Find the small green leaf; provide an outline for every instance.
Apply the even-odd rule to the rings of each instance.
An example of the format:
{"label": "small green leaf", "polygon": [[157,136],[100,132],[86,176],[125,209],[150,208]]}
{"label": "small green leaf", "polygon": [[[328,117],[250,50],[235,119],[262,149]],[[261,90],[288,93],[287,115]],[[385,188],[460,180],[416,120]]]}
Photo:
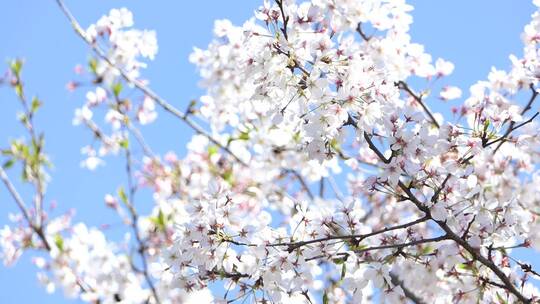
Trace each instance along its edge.
{"label": "small green leaf", "polygon": [[368,246],[364,244],[357,244],[359,245],[350,244],[350,250],[355,251],[360,251],[369,247],[370,246]]}
{"label": "small green leaf", "polygon": [[298,131],[294,134],[293,139],[296,143],[300,142],[301,138],[300,131]]}
{"label": "small green leaf", "polygon": [[112,87],[112,88],[114,96],[118,98],[121,92],[123,87],[122,88],[122,83],[120,82],[115,83]]}
{"label": "small green leaf", "polygon": [[14,59],[16,60],[12,60],[10,64],[10,68],[13,74],[18,78],[20,77],[20,73],[22,69],[23,64],[22,60],[18,59]]}
{"label": "small green leaf", "polygon": [[128,205],[128,199],[123,187],[121,185],[118,190],[118,194],[120,198],[124,204]]}
{"label": "small green leaf", "polygon": [[428,245],[429,246],[425,246],[422,250],[422,254],[428,254],[433,252],[434,248],[432,248],[432,247]]}
{"label": "small green leaf", "polygon": [[208,153],[210,157],[218,153],[218,147],[216,146],[210,146],[208,149]]}
{"label": "small green leaf", "polygon": [[166,219],[164,215],[164,214],[160,208],[158,215],[157,220],[158,228],[162,231],[164,231],[166,226]]}
{"label": "small green leaf", "polygon": [[487,118],[484,122],[484,130],[487,130],[490,124],[490,120],[488,119]]}
{"label": "small green leaf", "polygon": [[158,215],[155,217],[151,217],[149,218],[150,220],[156,227],[159,231],[165,231],[167,222],[167,218],[160,208]]}
{"label": "small green leaf", "polygon": [[4,155],[13,155],[13,151],[9,149],[4,149],[0,151],[1,154]]}
{"label": "small green leaf", "polygon": [[5,169],[9,169],[10,168],[15,164],[15,160],[14,159],[10,159],[8,160],[4,163],[2,167]]}
{"label": "small green leaf", "polygon": [[473,266],[472,268],[471,265],[463,263],[459,263],[461,264],[457,264],[456,267],[457,268],[461,270],[472,270]]}
{"label": "small green leaf", "polygon": [[15,91],[18,97],[21,98],[23,97],[23,91],[22,84],[18,83],[15,86]]}
{"label": "small green leaf", "polygon": [[508,303],[497,291],[496,294],[498,300],[500,304],[506,304]]}
{"label": "small green leaf", "polygon": [[249,132],[242,132],[238,138],[238,139],[243,140],[249,140],[250,136],[249,138]]}
{"label": "small green leaf", "polygon": [[127,149],[129,148],[129,141],[127,138],[123,140],[119,143],[122,148]]}
{"label": "small green leaf", "polygon": [[341,275],[340,279],[343,280],[346,274],[346,263],[343,263],[342,266]]}
{"label": "small green leaf", "polygon": [[32,100],[31,105],[31,109],[29,110],[33,113],[34,113],[38,110],[42,103],[41,103],[37,97],[34,97]]}
{"label": "small green leaf", "polygon": [[232,169],[229,169],[223,173],[222,176],[223,179],[232,186],[233,184],[234,186],[234,178],[233,174]]}
{"label": "small green leaf", "polygon": [[88,66],[89,64],[89,68],[92,73],[97,74],[97,60],[95,58],[91,58],[89,61]]}
{"label": "small green leaf", "polygon": [[326,290],[323,295],[322,302],[323,300],[323,304],[328,304],[329,302],[328,296]]}
{"label": "small green leaf", "polygon": [[344,263],[346,260],[343,258],[336,258],[332,260],[336,265],[340,265]]}
{"label": "small green leaf", "polygon": [[64,249],[64,241],[61,235],[56,233],[54,242],[57,247],[60,251],[63,251]]}
{"label": "small green leaf", "polygon": [[20,150],[23,158],[28,159],[29,159],[30,154],[29,151],[29,147],[26,145],[21,143],[20,146]]}

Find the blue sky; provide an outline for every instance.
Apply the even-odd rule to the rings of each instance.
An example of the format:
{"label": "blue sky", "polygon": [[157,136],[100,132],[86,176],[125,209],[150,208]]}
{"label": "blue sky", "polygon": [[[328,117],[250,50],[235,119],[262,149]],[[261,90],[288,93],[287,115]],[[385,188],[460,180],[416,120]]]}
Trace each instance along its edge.
{"label": "blue sky", "polygon": [[[73,32],[53,1],[17,0],[0,3],[0,65],[10,58],[19,57],[25,58],[24,78],[29,95],[38,95],[46,104],[37,115],[37,127],[46,132],[46,148],[56,166],[51,173],[53,179],[47,195],[48,200],[57,200],[59,212],[77,208],[76,221],[85,221],[92,225],[113,224],[113,231],[118,217],[103,206],[103,195],[114,191],[124,180],[123,170],[117,170],[124,164],[108,157],[107,165],[92,173],[80,168],[80,148],[92,140],[89,132],[71,124],[74,109],[80,105],[84,97],[65,91],[65,84],[74,78],[73,66],[87,61],[89,50]],[[522,45],[519,36],[533,11],[533,5],[527,1],[487,0],[442,0],[436,1],[410,1],[415,7],[413,14],[415,21],[411,29],[413,41],[424,44],[434,58],[441,57],[456,63],[455,72],[444,82],[462,87],[465,97],[470,85],[479,80],[485,79],[492,66],[502,69],[509,66],[508,54],[521,55]],[[202,92],[197,86],[198,77],[194,67],[186,60],[193,46],[205,47],[211,38],[214,19],[228,18],[238,25],[251,16],[260,1],[221,1],[217,0],[175,1],[156,0],[152,1],[101,0],[85,1],[65,0],[85,28],[112,8],[125,6],[133,11],[136,27],[156,30],[160,49],[155,61],[143,73],[151,82],[152,87],[171,103],[183,110],[191,98],[197,98]],[[49,297],[35,280],[35,269],[26,254],[13,268],[0,267],[0,303],[67,303],[75,301],[64,300],[60,292]],[[158,123],[145,129],[145,133],[153,149],[161,153],[171,150],[182,152],[191,132],[181,123],[162,113]],[[16,121],[17,102],[12,90],[0,87],[0,147],[6,147],[9,138],[16,138],[24,133]],[[7,223],[7,213],[17,211],[5,188],[0,188],[0,227]],[[441,110],[453,104],[441,105],[434,99],[430,101],[432,108]],[[151,205],[150,201],[141,200],[141,204]]]}

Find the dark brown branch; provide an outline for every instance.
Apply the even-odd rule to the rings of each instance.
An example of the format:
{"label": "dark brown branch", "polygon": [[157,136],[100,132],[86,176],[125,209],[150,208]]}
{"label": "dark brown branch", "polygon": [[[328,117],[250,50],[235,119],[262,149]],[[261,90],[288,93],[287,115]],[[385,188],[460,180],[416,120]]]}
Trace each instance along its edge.
{"label": "dark brown branch", "polygon": [[484,147],[486,147],[496,143],[499,142],[493,153],[497,152],[504,142],[508,141],[508,139],[507,139],[511,132],[512,132],[522,127],[527,124],[532,122],[540,113],[536,112],[532,117],[525,121],[515,126],[515,122],[512,122],[507,130],[502,136],[491,142],[487,143]]}
{"label": "dark brown branch", "polygon": [[418,296],[405,286],[403,281],[394,273],[390,273],[391,281],[394,285],[397,285],[401,287],[406,297],[416,304],[424,304],[425,302]]}
{"label": "dark brown branch", "polygon": [[391,231],[410,227],[426,221],[430,218],[424,217],[414,220],[414,221],[391,227],[386,227],[382,229],[368,233],[364,234],[336,236],[330,236],[322,238],[305,241],[289,243],[281,243],[268,245],[271,246],[289,246],[289,251],[291,251],[305,245],[333,240],[356,240],[358,243],[364,239]]}
{"label": "dark brown branch", "polygon": [[368,145],[373,152],[377,155],[380,160],[387,164],[390,163],[390,160],[385,157],[375,145],[371,139],[370,135],[366,132],[364,132],[363,135],[368,144]]}
{"label": "dark brown branch", "polygon": [[[325,242],[333,240],[355,240],[357,243],[367,238],[381,234],[391,231],[400,229],[404,229],[429,220],[429,217],[425,216],[424,217],[417,219],[413,221],[398,225],[390,227],[385,227],[385,228],[368,233],[364,234],[342,235],[334,235],[305,241],[291,242],[286,242],[272,243],[263,246],[270,247],[289,247],[286,249],[290,252],[303,246],[312,244]],[[241,246],[255,247],[260,245],[237,242],[231,239],[223,241],[230,243]]]}
{"label": "dark brown branch", "polygon": [[421,239],[404,243],[390,244],[386,245],[374,246],[356,250],[353,251],[356,253],[361,253],[369,251],[384,249],[401,248],[412,246],[420,245],[421,244],[437,242],[450,239],[447,235],[441,235],[443,236],[433,237],[434,238]]}
{"label": "dark brown branch", "polygon": [[503,282],[506,287],[505,289],[515,295],[518,299],[524,303],[530,303],[530,300],[528,299],[519,292],[516,287],[504,273],[494,263],[483,256],[481,254],[478,250],[474,248],[467,242],[454,232],[451,229],[444,221],[437,221],[432,219],[430,214],[430,210],[419,201],[410,190],[400,181],[398,185],[407,195],[409,200],[415,204],[416,206],[434,221],[441,228],[446,232],[446,236],[454,241],[470,253],[473,258],[492,270],[495,275]]}
{"label": "dark brown branch", "polygon": [[[445,238],[446,237],[454,241],[467,251],[475,259],[487,267],[502,281],[506,288],[505,289],[516,296],[522,303],[529,303],[532,301],[526,298],[523,294],[520,293],[516,287],[510,280],[503,271],[496,266],[493,262],[481,255],[479,251],[471,246],[467,241],[463,240],[460,236],[453,232],[446,222],[433,220],[429,208],[420,201],[416,197],[406,185],[399,181],[398,186],[407,194],[407,198],[416,205],[418,209],[422,211],[440,227],[446,232]],[[371,140],[368,140],[368,145],[371,141],[370,148],[381,158],[382,162],[386,160],[380,151],[372,144]],[[366,141],[369,137],[365,133]]]}
{"label": "dark brown branch", "polygon": [[422,99],[422,97],[414,93],[410,88],[407,83],[403,82],[404,81],[400,81],[395,84],[399,87],[397,88],[404,90],[420,104],[424,111],[428,116],[433,124],[438,128],[440,128],[440,124],[438,123],[430,109],[427,106]]}
{"label": "dark brown branch", "polygon": [[369,41],[372,37],[367,35],[367,33],[366,35],[362,28],[362,24],[360,21],[357,26],[356,30],[359,34],[366,42]]}
{"label": "dark brown branch", "polygon": [[[391,244],[375,246],[368,247],[360,249],[353,250],[353,252],[358,253],[362,253],[376,250],[393,249],[402,249],[406,247],[415,246],[428,243],[441,242],[439,241],[449,240],[448,235],[443,235],[431,238],[423,239],[402,243]],[[328,255],[320,255],[305,259],[308,261],[318,259],[326,257]],[[345,252],[341,252],[333,255],[345,257],[349,256],[349,253]]]}
{"label": "dark brown branch", "polygon": [[[511,122],[503,136],[492,142],[487,144],[486,146],[488,146],[497,142],[500,142],[495,149],[493,153],[494,154],[499,150],[503,143],[507,141],[507,137],[515,130],[521,127],[530,122],[540,114],[538,112],[534,115],[528,120],[516,126],[514,121]],[[530,84],[529,86],[530,90],[531,88],[532,94],[528,102],[521,112],[520,114],[523,115],[529,110],[532,108],[532,105],[539,93],[536,90],[533,85],[534,84]]]}
{"label": "dark brown branch", "polygon": [[283,4],[283,0],[275,0],[275,1],[279,8],[281,13],[282,18],[283,26],[281,29],[282,33],[284,34],[285,40],[288,40],[287,26],[288,26],[289,17],[285,15]]}

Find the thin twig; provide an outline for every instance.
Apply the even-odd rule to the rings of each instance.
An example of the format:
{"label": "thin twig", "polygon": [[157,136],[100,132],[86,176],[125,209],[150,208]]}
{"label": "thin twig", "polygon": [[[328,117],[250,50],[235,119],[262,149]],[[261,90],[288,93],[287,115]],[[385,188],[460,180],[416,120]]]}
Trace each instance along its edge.
{"label": "thin twig", "polygon": [[128,199],[126,204],[131,215],[131,226],[135,236],[138,246],[138,252],[141,258],[142,264],[142,272],[156,302],[156,303],[160,304],[161,302],[156,289],[152,280],[150,277],[148,269],[148,264],[146,259],[145,250],[146,247],[143,241],[138,228],[138,214],[134,206],[134,198],[137,190],[136,186],[133,182],[132,173],[131,163],[132,163],[130,150],[127,148],[125,149],[126,159],[126,168],[128,187]]}
{"label": "thin twig", "polygon": [[178,118],[188,125],[193,130],[198,134],[205,136],[214,144],[226,152],[242,165],[247,167],[247,164],[236,155],[228,148],[206,131],[186,114],[176,108],[161,97],[151,89],[140,81],[131,77],[131,76],[109,59],[106,54],[97,44],[92,42],[87,36],[77,20],[64,3],[63,0],[56,0],[57,3],[61,10],[70,22],[77,35],[80,37],[89,45],[96,55],[106,62],[110,67],[118,71],[120,74],[127,82],[132,84],[140,90],[147,96],[155,101],[167,112]]}
{"label": "thin twig", "polygon": [[[510,134],[510,133],[519,128],[530,122],[540,114],[538,112],[534,115],[528,120],[516,126],[514,121],[511,122],[503,136],[492,142],[487,144],[486,146],[488,146],[494,143],[499,142],[500,142],[494,150],[493,153],[494,155],[507,140],[507,138]],[[521,112],[520,114],[523,115],[529,110],[532,108],[532,105],[539,93],[535,89],[533,84],[529,85],[530,90],[531,88],[532,94],[528,102]]]}
{"label": "thin twig", "polygon": [[[30,107],[24,90],[24,86],[19,74],[17,73],[15,76],[16,85],[20,86],[20,89],[17,95],[23,107],[25,120],[23,124],[30,136],[31,141],[36,151],[34,151],[38,157],[41,153],[41,138],[36,133],[33,122],[34,112]],[[42,208],[45,192],[43,177],[40,169],[41,167],[39,163],[38,163],[33,165],[29,166],[33,175],[32,182],[35,188],[34,202],[34,206],[36,214],[35,221],[35,226],[39,228],[42,226]]]}
{"label": "thin twig", "polygon": [[404,283],[399,277],[399,276],[392,272],[391,271],[390,275],[392,283],[401,287],[406,297],[416,304],[424,304],[425,302],[420,297],[413,293],[410,289],[406,287]]}
{"label": "thin twig", "polygon": [[288,40],[287,26],[288,26],[289,17],[285,15],[283,4],[283,0],[275,0],[275,1],[278,6],[280,10],[283,23],[283,27],[281,29],[282,33],[284,34],[285,40]]}
{"label": "thin twig", "polygon": [[290,173],[295,176],[296,180],[297,178],[302,188],[307,194],[310,199],[314,199],[314,196],[312,192],[304,179],[300,173],[295,170],[289,169],[284,171]]}
{"label": "thin twig", "polygon": [[[423,244],[438,242],[446,240],[450,240],[447,235],[443,235],[431,238],[423,239],[402,243],[390,244],[377,246],[373,246],[360,249],[353,250],[356,254],[361,253],[378,250],[391,249],[401,249],[406,247],[415,246]],[[326,255],[320,255],[305,259],[308,261],[318,259],[326,257]],[[334,255],[346,257],[349,256],[349,252],[339,252]]]}
{"label": "thin twig", "polygon": [[[263,246],[268,247],[288,247],[287,251],[292,251],[301,247],[312,244],[325,242],[333,240],[355,240],[359,242],[367,238],[385,233],[391,231],[395,230],[404,229],[426,221],[431,218],[425,216],[424,217],[417,219],[413,221],[398,225],[390,227],[386,227],[382,229],[363,234],[341,235],[333,235],[304,241],[292,242],[282,242],[266,244]],[[233,240],[225,240],[225,241],[236,245],[254,247],[260,246],[261,245],[237,242]]]}
{"label": "thin twig", "polygon": [[0,165],[0,177],[5,185],[7,189],[16,203],[21,212],[26,220],[30,226],[34,227],[33,221],[27,208],[22,198],[10,180],[3,168]]}
{"label": "thin twig", "polygon": [[424,111],[428,116],[433,124],[438,128],[440,128],[440,124],[438,123],[430,109],[428,107],[424,102],[422,99],[422,97],[414,93],[412,90],[408,85],[408,84],[403,81],[398,81],[397,84],[398,88],[404,90],[420,104]]}
{"label": "thin twig", "polygon": [[362,28],[362,24],[360,21],[357,26],[356,30],[359,34],[366,42],[370,40],[373,37],[371,36],[366,35]]}

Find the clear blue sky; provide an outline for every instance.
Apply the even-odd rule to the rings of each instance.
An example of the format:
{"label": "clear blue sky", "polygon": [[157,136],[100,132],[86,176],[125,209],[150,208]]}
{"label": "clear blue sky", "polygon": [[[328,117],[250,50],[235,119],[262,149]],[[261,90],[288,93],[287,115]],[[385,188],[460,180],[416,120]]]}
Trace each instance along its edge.
{"label": "clear blue sky", "polygon": [[[78,63],[85,64],[89,50],[73,32],[53,0],[2,1],[0,5],[0,64],[9,58],[22,57],[26,59],[24,77],[29,95],[36,94],[46,103],[37,118],[37,127],[46,132],[46,148],[55,165],[47,198],[58,202],[59,211],[77,208],[76,221],[85,221],[92,225],[119,223],[117,216],[103,206],[103,195],[114,191],[124,180],[120,162],[115,163],[114,158],[107,158],[107,165],[94,172],[89,172],[79,167],[81,147],[89,142],[91,135],[85,129],[71,126],[73,110],[81,104],[83,95],[70,93],[65,90],[65,84],[74,77],[73,68]],[[424,44],[434,58],[442,57],[455,63],[457,69],[447,82],[462,88],[466,96],[470,85],[480,79],[485,79],[492,66],[503,69],[509,66],[508,55],[512,53],[521,56],[522,46],[519,36],[533,11],[531,1],[485,0],[444,0],[436,1],[410,1],[415,7],[413,14],[415,20],[411,30],[413,41]],[[213,20],[226,17],[238,25],[250,17],[260,1],[231,1],[209,0],[187,1],[146,1],[104,0],[82,1],[66,0],[67,4],[85,27],[113,8],[125,6],[133,10],[136,27],[157,30],[160,51],[144,74],[151,82],[153,88],[172,103],[183,109],[190,99],[197,98],[201,93],[196,84],[198,79],[195,69],[186,59],[194,46],[205,47],[212,37]],[[13,268],[6,268],[0,265],[0,303],[70,303],[59,293],[49,296],[39,287],[29,258],[26,254]],[[184,146],[191,133],[181,124],[162,113],[157,124],[145,129],[145,133],[154,149],[161,153],[169,150],[184,151]],[[24,134],[15,119],[16,100],[12,90],[3,87],[0,91],[0,147],[5,147],[9,139]],[[0,227],[7,223],[7,213],[17,211],[5,188],[0,188]],[[430,102],[436,108],[437,100]],[[141,201],[148,206],[151,201]]]}

